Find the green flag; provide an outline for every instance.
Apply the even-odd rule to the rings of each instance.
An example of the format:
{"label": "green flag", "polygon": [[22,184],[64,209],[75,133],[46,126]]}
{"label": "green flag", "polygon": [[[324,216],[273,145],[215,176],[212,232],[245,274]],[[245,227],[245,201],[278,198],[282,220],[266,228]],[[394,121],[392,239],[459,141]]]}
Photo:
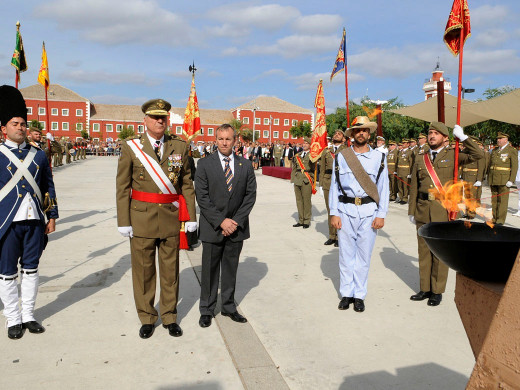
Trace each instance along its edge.
{"label": "green flag", "polygon": [[18,27],[16,37],[16,44],[15,48],[11,62],[11,65],[16,68],[17,74],[18,74],[27,70],[27,64],[23,44],[22,37],[19,30],[19,25]]}

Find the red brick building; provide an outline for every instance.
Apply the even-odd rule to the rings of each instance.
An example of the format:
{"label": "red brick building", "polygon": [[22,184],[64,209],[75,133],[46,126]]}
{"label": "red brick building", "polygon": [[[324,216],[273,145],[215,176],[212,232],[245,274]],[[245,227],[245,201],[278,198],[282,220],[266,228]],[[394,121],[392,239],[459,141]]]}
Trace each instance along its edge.
{"label": "red brick building", "polygon": [[436,67],[432,72],[432,76],[430,79],[426,79],[423,85],[423,90],[425,94],[425,100],[438,95],[437,90],[437,82],[443,81],[444,85],[444,93],[449,94],[451,87],[451,82],[443,76],[444,71],[440,69],[440,64],[438,61]]}
{"label": "red brick building", "polygon": [[[72,91],[57,84],[51,84],[48,93],[51,131],[56,138],[66,137],[72,140],[80,139],[82,129],[95,141],[110,141],[117,140],[120,132],[126,127],[131,129],[136,133],[144,133],[143,114],[139,105],[126,105],[96,104]],[[202,141],[214,140],[217,127],[234,119],[242,120],[243,128],[255,131],[255,140],[262,143],[278,140],[284,142],[301,142],[302,140],[291,136],[289,130],[299,122],[314,124],[314,112],[297,106],[275,97],[260,96],[254,100],[246,103],[232,110],[200,109],[200,113],[202,132],[195,140]],[[39,83],[20,90],[26,101],[28,112],[28,121],[37,120],[43,124],[45,130],[48,130],[44,89]],[[179,107],[172,107],[168,120],[171,133],[181,136],[182,132],[185,108]]]}

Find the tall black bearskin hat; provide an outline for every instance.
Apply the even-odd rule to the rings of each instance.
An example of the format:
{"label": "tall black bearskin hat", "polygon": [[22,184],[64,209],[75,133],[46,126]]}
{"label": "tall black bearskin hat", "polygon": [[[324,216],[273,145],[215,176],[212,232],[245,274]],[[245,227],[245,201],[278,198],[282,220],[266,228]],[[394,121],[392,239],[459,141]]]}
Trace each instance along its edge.
{"label": "tall black bearskin hat", "polygon": [[4,126],[14,117],[20,117],[27,121],[27,110],[25,101],[22,95],[19,90],[14,87],[7,85],[2,85],[0,88],[0,125]]}

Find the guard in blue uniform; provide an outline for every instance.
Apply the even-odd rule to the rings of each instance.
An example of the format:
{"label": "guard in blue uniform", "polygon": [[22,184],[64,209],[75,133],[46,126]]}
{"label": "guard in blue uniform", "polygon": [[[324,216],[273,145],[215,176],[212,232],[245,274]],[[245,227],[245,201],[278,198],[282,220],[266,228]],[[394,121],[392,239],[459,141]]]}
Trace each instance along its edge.
{"label": "guard in blue uniform", "polygon": [[367,116],[355,117],[351,128],[347,129],[346,136],[354,139],[352,148],[347,148],[336,155],[334,165],[332,180],[329,195],[329,203],[331,219],[331,224],[338,230],[340,281],[340,293],[342,297],[337,309],[344,310],[349,308],[350,303],[354,303],[354,311],[361,312],[365,310],[364,300],[367,293],[367,282],[371,256],[378,230],[384,226],[384,219],[388,211],[389,195],[389,181],[385,154],[368,146],[369,135],[376,131],[377,123],[371,122]]}
{"label": "guard in blue uniform", "polygon": [[[22,337],[25,329],[32,333],[41,333],[46,330],[34,319],[34,309],[38,287],[38,270],[39,260],[44,249],[46,234],[55,231],[55,221],[58,216],[55,190],[50,167],[45,154],[41,149],[25,142],[27,130],[27,111],[25,102],[21,94],[16,88],[5,85],[0,87],[0,127],[4,137],[4,142],[0,144],[0,298],[4,306],[4,314],[7,320],[8,338],[17,339]],[[18,271],[20,267],[20,295],[18,291]]]}

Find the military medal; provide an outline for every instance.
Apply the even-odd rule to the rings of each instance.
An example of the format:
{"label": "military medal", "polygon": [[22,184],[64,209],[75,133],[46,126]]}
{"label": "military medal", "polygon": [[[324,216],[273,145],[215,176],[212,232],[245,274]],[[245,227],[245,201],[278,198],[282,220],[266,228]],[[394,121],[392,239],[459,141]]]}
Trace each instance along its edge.
{"label": "military medal", "polygon": [[168,157],[168,170],[170,173],[168,176],[169,179],[174,185],[177,184],[181,170],[183,165],[182,160],[182,155],[180,154],[173,154],[169,156]]}
{"label": "military medal", "polygon": [[141,169],[139,175],[139,180],[144,180],[144,170]]}

